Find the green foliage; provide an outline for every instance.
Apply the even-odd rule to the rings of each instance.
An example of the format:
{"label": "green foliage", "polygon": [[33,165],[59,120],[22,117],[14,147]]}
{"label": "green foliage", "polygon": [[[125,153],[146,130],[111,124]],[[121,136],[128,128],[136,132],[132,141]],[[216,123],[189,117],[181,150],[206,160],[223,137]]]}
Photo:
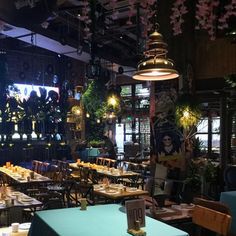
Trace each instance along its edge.
{"label": "green foliage", "polygon": [[224,77],[226,81],[231,87],[235,88],[236,86],[236,74],[232,74]]}
{"label": "green foliage", "polygon": [[93,140],[89,141],[89,146],[94,147],[102,147],[104,144],[104,142],[100,140]]}
{"label": "green foliage", "polygon": [[206,182],[209,183],[213,183],[217,182],[217,167],[210,161],[208,161],[206,167],[205,165],[204,177]]}
{"label": "green foliage", "polygon": [[194,157],[199,157],[206,153],[206,148],[203,142],[203,141],[200,140],[198,136],[197,138],[194,138],[192,143],[193,153]]}
{"label": "green foliage", "polygon": [[176,105],[176,109],[175,113],[176,121],[177,125],[186,129],[188,129],[191,127],[196,125],[199,121],[201,117],[201,113],[200,109],[199,104],[196,99],[196,98],[189,94],[182,94],[178,99]]}
{"label": "green foliage", "polygon": [[82,102],[85,108],[88,113],[96,118],[103,118],[106,114],[110,112],[114,112],[116,114],[120,113],[121,108],[119,104],[117,107],[112,107],[112,106],[108,104],[106,96],[107,96],[106,87],[102,80],[93,80],[89,85],[88,87],[82,96]]}
{"label": "green foliage", "polygon": [[193,191],[194,192],[198,192],[201,188],[201,176],[199,172],[199,167],[192,162],[191,161],[188,167],[187,177],[185,181],[185,184],[189,186]]}
{"label": "green foliage", "polygon": [[89,85],[87,89],[83,95],[82,96],[82,102],[85,108],[88,113],[94,115],[98,118],[102,117],[104,113],[106,110],[105,96],[106,90],[105,85],[98,80],[93,80]]}
{"label": "green foliage", "polygon": [[209,159],[201,158],[196,158],[198,159],[193,159],[189,164],[187,171],[187,177],[185,181],[186,184],[195,192],[199,191],[201,188],[202,183],[203,181],[206,183],[216,183],[217,179],[217,168]]}
{"label": "green foliage", "polygon": [[85,124],[86,126],[85,131],[86,129],[86,139],[87,141],[96,140],[101,140],[102,135],[103,137],[104,125],[105,127],[104,123],[100,122],[102,123],[97,123],[97,122],[95,118],[91,116],[90,119],[87,119]]}

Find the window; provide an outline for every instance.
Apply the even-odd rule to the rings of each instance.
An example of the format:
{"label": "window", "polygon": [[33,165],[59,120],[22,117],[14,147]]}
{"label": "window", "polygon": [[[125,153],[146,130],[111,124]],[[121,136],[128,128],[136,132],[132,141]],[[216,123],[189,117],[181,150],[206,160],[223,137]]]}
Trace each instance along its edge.
{"label": "window", "polygon": [[[144,84],[135,84],[133,85],[127,85],[121,86],[121,95],[123,100],[125,112],[126,116],[122,117],[122,122],[121,120],[122,127],[124,131],[122,133],[118,127],[116,132],[120,132],[119,133],[116,138],[117,139],[117,143],[120,142],[118,139],[123,138],[124,142],[138,142],[144,149],[150,147],[150,128],[149,111],[149,107],[150,89]],[[121,148],[119,146],[119,151]]]}
{"label": "window", "polygon": [[125,86],[121,86],[121,96],[124,97],[131,96],[132,94],[132,89],[131,85],[123,85]]}
{"label": "window", "polygon": [[201,151],[207,151],[208,154],[216,153],[219,154],[220,150],[220,118],[219,117],[203,118],[199,123],[197,127],[196,139],[198,137],[201,144],[201,148],[200,146]]}

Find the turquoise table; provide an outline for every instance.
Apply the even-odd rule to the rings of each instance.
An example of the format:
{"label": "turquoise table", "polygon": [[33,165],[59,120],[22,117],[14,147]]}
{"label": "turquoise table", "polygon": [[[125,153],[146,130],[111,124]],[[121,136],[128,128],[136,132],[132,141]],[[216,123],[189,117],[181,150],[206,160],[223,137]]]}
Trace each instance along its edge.
{"label": "turquoise table", "polygon": [[230,232],[231,233],[236,235],[236,191],[230,191],[226,192],[222,192],[220,197],[220,201],[225,204],[230,208],[232,216],[232,220]]}
{"label": "turquoise table", "polygon": [[86,149],[88,152],[88,161],[93,161],[100,153],[99,148],[86,148]]}
{"label": "turquoise table", "polygon": [[[78,208],[69,208],[54,210],[41,211],[36,213],[33,219],[30,230],[28,236],[54,236],[58,235],[63,236],[131,236],[127,232],[127,221],[126,214],[120,211],[121,205],[113,204],[109,204],[107,205],[89,206],[86,211],[82,211]],[[147,236],[155,236],[159,235],[166,236],[189,236],[186,232],[180,230],[161,222],[148,217],[146,217],[146,224],[145,231],[147,232]]]}

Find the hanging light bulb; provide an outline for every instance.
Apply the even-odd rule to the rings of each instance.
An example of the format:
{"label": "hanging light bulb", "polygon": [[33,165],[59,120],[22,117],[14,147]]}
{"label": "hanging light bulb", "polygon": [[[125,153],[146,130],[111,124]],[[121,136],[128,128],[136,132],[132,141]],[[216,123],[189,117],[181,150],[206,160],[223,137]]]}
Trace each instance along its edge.
{"label": "hanging light bulb", "polygon": [[110,105],[114,107],[116,107],[118,105],[119,101],[118,102],[119,98],[118,100],[117,96],[113,95],[107,98],[109,99],[106,101],[108,101],[108,105]]}
{"label": "hanging light bulb", "polygon": [[160,25],[156,24],[155,30],[149,37],[147,44],[147,49],[144,53],[145,58],[141,61],[138,64],[137,68],[137,72],[133,75],[133,79],[137,80],[150,81],[167,80],[176,78],[180,75],[179,74],[175,69],[174,67],[174,63],[171,59],[167,58],[167,51],[168,53],[167,46],[168,46],[163,40],[163,36],[158,31],[159,26]]}
{"label": "hanging light bulb", "polygon": [[73,106],[71,110],[74,115],[79,115],[77,116],[81,115],[81,108],[78,106]]}
{"label": "hanging light bulb", "polygon": [[86,118],[90,118],[90,114],[88,113],[86,113]]}

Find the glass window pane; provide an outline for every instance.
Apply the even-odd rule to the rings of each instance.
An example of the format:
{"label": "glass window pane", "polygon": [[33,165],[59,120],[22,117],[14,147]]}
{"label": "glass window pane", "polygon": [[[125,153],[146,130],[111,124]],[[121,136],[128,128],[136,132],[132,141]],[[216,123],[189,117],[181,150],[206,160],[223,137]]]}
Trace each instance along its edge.
{"label": "glass window pane", "polygon": [[213,134],[212,137],[212,151],[216,153],[219,153],[220,147],[220,135],[218,134]]}
{"label": "glass window pane", "polygon": [[208,119],[206,118],[202,119],[201,119],[198,124],[197,127],[197,133],[207,133],[208,131]]}
{"label": "glass window pane", "polygon": [[149,108],[150,101],[148,100],[150,99],[145,98],[147,99],[141,99],[140,102],[140,108]]}
{"label": "glass window pane", "polygon": [[200,144],[200,150],[202,150],[202,151],[207,149],[208,143],[208,134],[196,134],[196,138],[199,138]]}
{"label": "glass window pane", "polygon": [[141,96],[146,97],[144,96],[149,96],[150,93],[149,88],[145,87],[145,85],[143,84],[136,84],[135,87],[135,95],[137,96]]}
{"label": "glass window pane", "polygon": [[125,142],[132,142],[132,135],[125,135]]}
{"label": "glass window pane", "polygon": [[137,117],[135,120],[135,130],[132,131],[135,133],[139,133],[139,121]]}
{"label": "glass window pane", "polygon": [[145,118],[141,118],[140,121],[140,133],[150,133],[150,124],[149,117]]}
{"label": "glass window pane", "polygon": [[218,116],[217,118],[213,118],[212,123],[212,131],[213,133],[217,133],[220,132],[220,120]]}
{"label": "glass window pane", "polygon": [[126,86],[121,86],[121,96],[131,96],[132,94],[132,90],[131,85],[124,85]]}
{"label": "glass window pane", "polygon": [[125,132],[128,133],[132,133],[132,122],[126,122],[125,125]]}

